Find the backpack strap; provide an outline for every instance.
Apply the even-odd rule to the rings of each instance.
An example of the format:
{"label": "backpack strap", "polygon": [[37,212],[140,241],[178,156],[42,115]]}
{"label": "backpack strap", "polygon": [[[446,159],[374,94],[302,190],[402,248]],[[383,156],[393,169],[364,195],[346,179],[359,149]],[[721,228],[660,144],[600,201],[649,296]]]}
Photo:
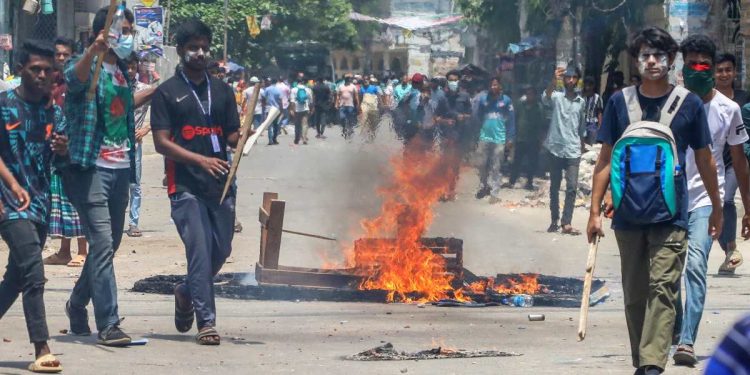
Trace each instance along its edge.
{"label": "backpack strap", "polygon": [[690,92],[685,87],[679,86],[675,86],[666,102],[664,107],[662,109],[659,122],[664,125],[670,126],[674,118]]}
{"label": "backpack strap", "polygon": [[628,111],[629,121],[630,124],[641,121],[643,116],[642,110],[638,99],[638,95],[636,86],[627,86],[622,91],[627,108]]}

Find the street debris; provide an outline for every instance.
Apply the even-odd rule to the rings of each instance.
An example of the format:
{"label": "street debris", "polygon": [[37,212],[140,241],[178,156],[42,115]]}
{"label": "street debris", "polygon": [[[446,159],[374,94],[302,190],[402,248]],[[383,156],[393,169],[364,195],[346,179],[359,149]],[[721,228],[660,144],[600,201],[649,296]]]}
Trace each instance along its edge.
{"label": "street debris", "polygon": [[531,321],[545,321],[545,315],[543,314],[529,314],[528,316],[528,320]]}
{"label": "street debris", "polygon": [[469,351],[461,349],[450,349],[441,347],[415,352],[397,351],[391,343],[386,344],[370,349],[354,355],[345,357],[346,360],[363,361],[381,361],[404,360],[418,360],[441,359],[492,357],[504,357],[521,356],[522,354],[510,352],[505,352],[493,350],[485,350]]}

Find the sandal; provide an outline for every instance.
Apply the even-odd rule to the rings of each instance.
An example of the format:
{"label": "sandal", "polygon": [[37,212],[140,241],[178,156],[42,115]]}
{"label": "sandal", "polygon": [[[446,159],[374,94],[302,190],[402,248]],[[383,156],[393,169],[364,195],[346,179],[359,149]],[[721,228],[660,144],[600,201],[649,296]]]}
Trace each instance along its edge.
{"label": "sandal", "polygon": [[57,373],[62,372],[63,368],[58,359],[54,355],[50,354],[46,354],[38,358],[32,363],[28,366],[28,370],[35,373]]}
{"label": "sandal", "polygon": [[692,367],[696,365],[698,361],[695,355],[693,347],[689,345],[682,344],[678,346],[673,356],[673,358],[675,365],[682,366],[687,366]]}
{"label": "sandal", "polygon": [[719,269],[719,275],[733,275],[738,267],[743,264],[744,261],[741,252],[735,248],[727,252],[725,260]]}
{"label": "sandal", "polygon": [[84,266],[86,260],[86,256],[80,255],[76,255],[71,261],[67,263],[67,267],[79,268]]}
{"label": "sandal", "polygon": [[43,264],[46,265],[66,265],[73,260],[69,256],[66,260],[66,258],[61,257],[59,252],[58,252],[49,256],[43,260]]}
{"label": "sandal", "polygon": [[195,313],[194,308],[191,303],[190,309],[186,310],[181,309],[179,305],[178,292],[179,285],[174,288],[175,302],[175,315],[174,320],[175,326],[179,333],[183,333],[187,332],[192,328],[194,321]]}
{"label": "sandal", "polygon": [[578,230],[569,225],[565,226],[563,226],[561,230],[561,234],[575,236],[581,235],[581,232]]}
{"label": "sandal", "polygon": [[199,345],[210,345],[208,346],[220,345],[221,340],[220,336],[214,327],[205,327],[201,329],[195,337],[196,343]]}
{"label": "sandal", "polygon": [[142,237],[142,233],[137,226],[132,226],[132,224],[126,232],[127,236],[130,237]]}

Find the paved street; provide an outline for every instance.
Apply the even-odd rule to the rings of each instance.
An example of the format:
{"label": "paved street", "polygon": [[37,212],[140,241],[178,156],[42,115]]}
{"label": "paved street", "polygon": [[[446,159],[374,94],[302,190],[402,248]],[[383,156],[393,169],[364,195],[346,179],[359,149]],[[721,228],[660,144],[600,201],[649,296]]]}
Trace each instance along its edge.
{"label": "paved street", "polygon": [[[115,260],[124,330],[133,336],[151,339],[148,346],[114,349],[95,345],[95,337],[76,338],[58,333],[68,327],[63,307],[79,270],[60,266],[45,268],[49,280],[45,297],[53,351],[63,363],[66,374],[190,374],[194,373],[261,374],[632,374],[623,308],[618,255],[611,230],[600,247],[596,276],[606,280],[613,295],[606,303],[591,308],[588,338],[582,343],[576,342],[578,310],[558,308],[449,308],[396,304],[251,301],[218,299],[218,328],[225,341],[219,347],[200,347],[193,343],[193,334],[178,334],[173,327],[173,297],[129,292],[136,280],[155,275],[184,273],[186,262],[182,245],[170,220],[166,190],[161,186],[163,163],[148,137],[144,157],[144,204],[141,224],[144,238],[125,238]],[[249,272],[258,258],[259,241],[258,208],[264,191],[275,191],[287,202],[284,228],[337,236],[338,243],[285,235],[282,244],[281,265],[318,267],[325,261],[340,261],[340,250],[358,237],[358,220],[378,212],[377,186],[388,174],[388,158],[400,152],[400,145],[383,126],[374,144],[364,144],[359,137],[348,143],[341,138],[339,128],[328,128],[328,140],[313,139],[309,146],[294,146],[292,134],[280,136],[280,146],[268,146],[264,137],[241,165],[239,175],[238,216],[245,230],[234,238],[234,252],[224,271]],[[548,208],[492,206],[473,197],[478,182],[475,170],[462,170],[458,201],[437,204],[435,221],[429,231],[429,236],[452,236],[464,239],[464,266],[478,275],[517,272],[532,272],[582,278],[588,248],[584,238],[545,233],[549,219]],[[708,299],[696,348],[702,367],[722,334],[750,307],[749,266],[740,267],[737,279],[709,277]],[[377,346],[390,341],[400,350],[417,351],[442,345],[469,350],[494,349],[522,354],[516,357],[420,361],[356,362],[342,359],[346,356]],[[33,358],[19,301],[0,322],[0,374],[25,374],[25,367]],[[715,273],[724,256],[716,244],[709,262],[710,273]],[[579,208],[574,215],[574,225],[584,230],[587,212]],[[700,370],[668,366],[667,374],[698,374]],[[505,191],[508,201],[521,201],[525,190]],[[528,313],[545,313],[545,322],[528,322]],[[50,241],[47,254],[57,247],[59,241]],[[0,258],[7,258],[7,247],[2,243]],[[747,257],[748,243],[739,243]]]}

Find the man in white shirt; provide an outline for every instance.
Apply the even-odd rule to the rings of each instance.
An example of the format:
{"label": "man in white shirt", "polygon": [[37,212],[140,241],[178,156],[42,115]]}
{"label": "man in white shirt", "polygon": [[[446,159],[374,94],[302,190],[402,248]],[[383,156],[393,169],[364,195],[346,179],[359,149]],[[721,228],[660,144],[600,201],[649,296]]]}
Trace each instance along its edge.
{"label": "man in white shirt", "polygon": [[309,118],[312,110],[314,108],[312,104],[313,100],[313,94],[311,89],[305,86],[304,82],[299,82],[296,87],[291,90],[290,105],[290,113],[294,123],[295,129],[295,137],[294,144],[299,144],[300,138],[305,145],[309,144],[307,135]]}
{"label": "man in white shirt", "polygon": [[[685,62],[683,72],[686,87],[703,99],[713,146],[712,154],[716,164],[720,194],[724,194],[725,174],[723,155],[724,147],[728,145],[746,213],[742,220],[742,234],[745,239],[750,238],[750,198],[747,193],[750,188],[750,171],[743,150],[743,144],[749,139],[743,123],[739,106],[714,88],[714,72],[716,56],[716,48],[711,39],[703,35],[693,35],[682,41],[681,50]],[[674,330],[679,333],[679,344],[673,358],[677,365],[693,366],[698,363],[693,348],[704,307],[707,288],[707,262],[713,240],[709,230],[709,217],[712,211],[711,201],[698,171],[693,150],[689,149],[687,153],[686,173],[688,190],[688,247],[685,273],[685,300],[684,313],[681,304],[677,304],[677,316]]]}
{"label": "man in white shirt", "polygon": [[[243,91],[242,103],[241,106],[243,116],[251,115],[246,112],[250,109],[247,107],[251,104],[252,96],[254,92],[256,84],[260,82],[259,78],[254,76],[249,80],[250,86]],[[261,87],[256,105],[253,114],[252,113],[253,119],[252,121],[254,130],[260,125],[263,117],[263,104],[261,99],[264,95],[265,88]]]}

